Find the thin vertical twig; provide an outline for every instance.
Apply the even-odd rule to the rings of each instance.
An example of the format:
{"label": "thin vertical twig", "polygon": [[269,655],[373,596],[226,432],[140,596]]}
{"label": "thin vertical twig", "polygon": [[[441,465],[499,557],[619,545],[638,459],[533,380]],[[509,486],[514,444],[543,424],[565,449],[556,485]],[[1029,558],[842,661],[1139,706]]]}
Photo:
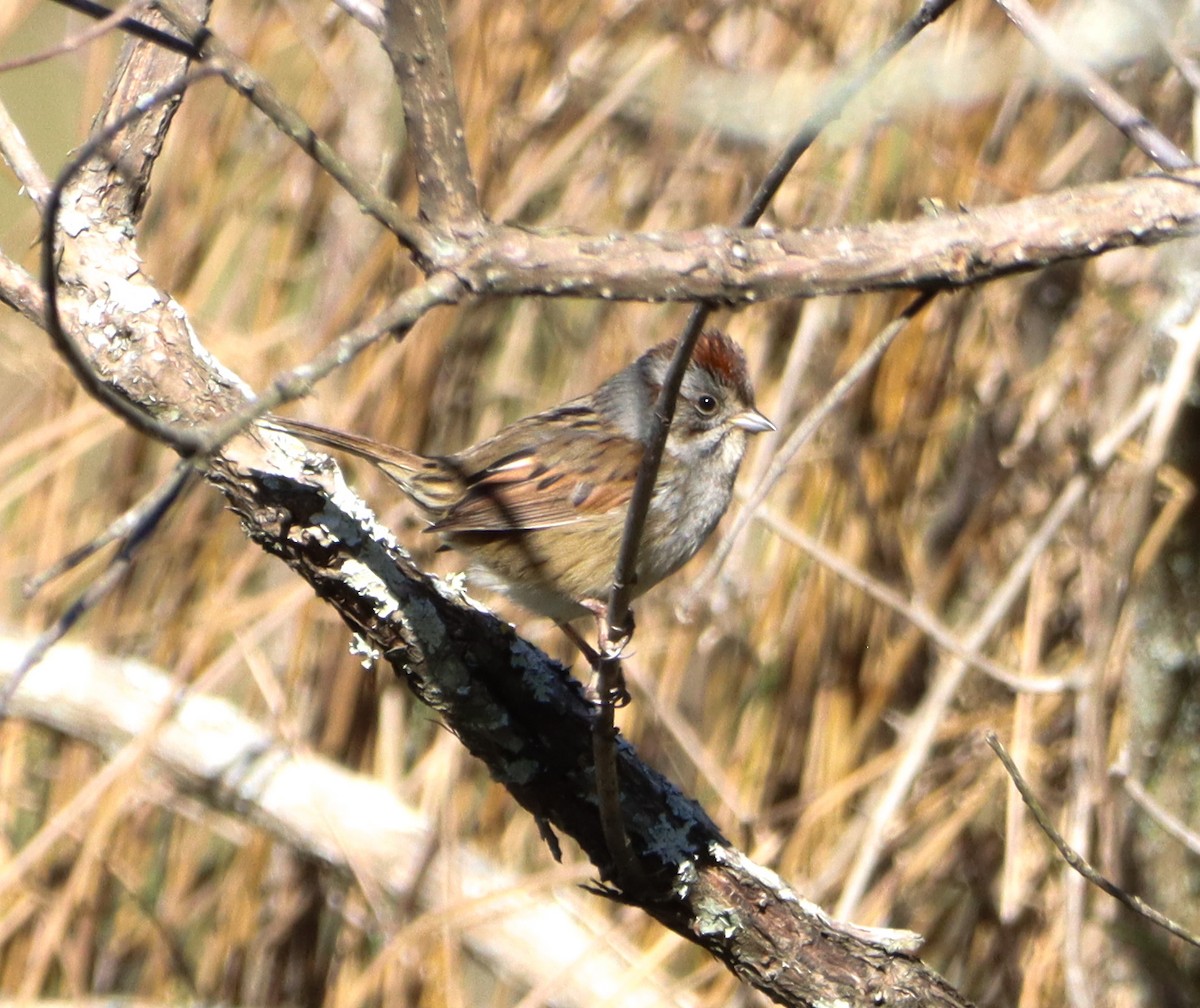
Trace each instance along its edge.
{"label": "thin vertical twig", "polygon": [[[610,645],[627,637],[633,624],[630,604],[636,577],[636,566],[647,515],[681,384],[694,348],[713,307],[705,302],[694,305],[680,336],[655,405],[644,452],[628,509],[607,609],[607,641],[600,641],[600,658],[597,664],[601,706],[593,740],[598,776],[615,783],[615,741],[613,737],[613,705],[620,683],[619,656]],[[851,99],[908,43],[952,6],[955,0],[925,0],[914,16],[904,23],[858,70],[847,75],[827,93],[764,178],[738,222],[742,228],[755,226],[801,156],[811,147],[823,129],[838,118]],[[618,791],[600,802],[606,839],[620,848],[626,844]],[[910,316],[933,297],[932,291],[920,295],[909,311]],[[600,760],[612,763],[611,769],[599,770]]]}
{"label": "thin vertical twig", "polygon": [[868,346],[800,422],[777,453],[766,472],[746,497],[737,516],[698,579],[699,583],[708,584],[720,578],[737,539],[757,514],[758,509],[778,481],[785,475],[798,453],[855,386],[878,365],[884,354],[910,321],[933,300],[936,291],[925,291],[912,301],[904,310],[873,338]]}

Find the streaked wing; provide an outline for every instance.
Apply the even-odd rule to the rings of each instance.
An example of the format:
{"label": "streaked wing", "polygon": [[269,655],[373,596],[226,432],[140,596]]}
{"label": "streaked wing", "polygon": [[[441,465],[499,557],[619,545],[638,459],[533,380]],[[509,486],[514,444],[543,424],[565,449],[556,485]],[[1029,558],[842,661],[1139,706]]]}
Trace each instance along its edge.
{"label": "streaked wing", "polygon": [[512,453],[497,460],[477,472],[463,474],[466,491],[429,530],[443,532],[489,532],[526,531],[575,524],[625,506],[630,498],[641,456],[641,446],[628,439],[573,430],[569,446],[547,441],[535,449]]}

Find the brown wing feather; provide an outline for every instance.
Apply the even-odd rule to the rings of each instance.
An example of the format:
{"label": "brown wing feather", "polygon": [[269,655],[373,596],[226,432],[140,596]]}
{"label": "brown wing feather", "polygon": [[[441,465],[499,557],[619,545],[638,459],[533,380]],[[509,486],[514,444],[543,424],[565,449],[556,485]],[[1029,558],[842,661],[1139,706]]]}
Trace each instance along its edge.
{"label": "brown wing feather", "polygon": [[488,532],[527,531],[580,523],[628,504],[641,455],[640,445],[627,439],[573,431],[568,457],[561,456],[551,465],[542,460],[557,453],[540,444],[537,451],[517,452],[499,459],[478,472],[465,475],[466,491],[428,531],[451,532]]}

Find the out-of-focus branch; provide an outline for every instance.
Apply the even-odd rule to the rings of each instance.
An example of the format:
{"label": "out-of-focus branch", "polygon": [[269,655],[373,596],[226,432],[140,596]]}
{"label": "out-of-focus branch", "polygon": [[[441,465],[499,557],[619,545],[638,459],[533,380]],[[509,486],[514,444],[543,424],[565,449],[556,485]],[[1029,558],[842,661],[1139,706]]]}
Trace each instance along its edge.
{"label": "out-of-focus branch", "polygon": [[[10,712],[114,753],[149,736],[147,748],[155,769],[166,772],[177,785],[219,811],[264,828],[275,837],[346,874],[365,872],[376,887],[401,900],[412,878],[421,876],[420,903],[444,900],[446,879],[456,879],[477,914],[480,900],[489,902],[486,919],[463,927],[466,944],[485,961],[535,987],[553,980],[556,1004],[583,1006],[618,998],[623,1005],[694,1004],[685,993],[665,1002],[666,978],[650,976],[635,982],[628,968],[636,954],[608,938],[601,944],[592,937],[608,929],[578,898],[565,891],[551,899],[521,889],[520,880],[473,849],[439,843],[431,865],[421,872],[422,853],[430,843],[433,827],[381,782],[353,773],[317,755],[297,751],[247,719],[229,703],[208,695],[182,694],[165,672],[137,661],[108,659],[79,646],[61,645],[23,681]],[[14,670],[32,642],[0,637],[0,693],[14,681]],[[577,871],[563,882],[583,881]],[[164,723],[161,715],[178,707]]]}
{"label": "out-of-focus branch", "polygon": [[1025,0],[995,0],[1014,24],[1049,59],[1060,74],[1090,100],[1095,108],[1157,165],[1164,170],[1185,170],[1193,165],[1192,160],[1163,134],[1064,43]]}
{"label": "out-of-focus branch", "polygon": [[39,208],[43,206],[50,183],[48,178],[27,144],[17,125],[11,118],[5,105],[0,101],[0,156],[10,168],[26,192]]}
{"label": "out-of-focus branch", "polygon": [[189,38],[200,41],[204,58],[218,63],[227,82],[256,107],[277,127],[329,174],[363,210],[392,232],[419,261],[423,261],[431,243],[431,236],[423,225],[404,216],[395,204],[358,176],[330,145],[320,138],[297,111],[281,99],[272,86],[214,35],[207,33],[196,19],[167,0],[160,0],[157,4],[174,27]]}
{"label": "out-of-focus branch", "polygon": [[1129,775],[1123,766],[1110,771],[1112,777],[1119,782],[1130,799],[1162,829],[1194,855],[1200,857],[1200,833],[1193,829],[1159,803],[1140,782]]}
{"label": "out-of-focus branch", "polygon": [[7,256],[0,254],[0,302],[7,304],[30,321],[44,328],[45,322],[45,300],[40,286],[28,272]]}

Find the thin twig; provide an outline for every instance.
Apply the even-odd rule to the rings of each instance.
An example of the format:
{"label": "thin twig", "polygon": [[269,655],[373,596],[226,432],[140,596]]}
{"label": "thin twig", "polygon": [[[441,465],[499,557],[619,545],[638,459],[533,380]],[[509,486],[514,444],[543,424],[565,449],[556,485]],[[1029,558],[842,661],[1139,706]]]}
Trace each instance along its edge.
{"label": "thin twig", "polygon": [[1138,897],[1128,893],[1102,875],[1071,847],[1053,825],[1045,810],[994,732],[989,731],[985,739],[1001,761],[1025,803],[1029,807],[1036,822],[1055,845],[1068,865],[1092,884],[1148,920],[1192,945],[1200,947],[1200,937],[1151,907]]}
{"label": "thin twig", "polygon": [[[656,400],[645,447],[628,508],[606,614],[608,644],[627,638],[632,622],[630,603],[636,579],[637,560],[650,504],[680,388],[695,345],[713,308],[709,303],[697,303],[689,314]],[[755,225],[795,164],[829,122],[834,121],[856,93],[869,82],[900,49],[951,6],[954,0],[925,0],[917,14],[902,26],[864,65],[861,71],[847,77],[806,121],[765,178],[739,222],[743,228]],[[612,713],[613,697],[619,681],[616,654],[601,640],[598,668],[601,710],[596,723],[595,752],[615,762],[615,753],[604,738]],[[624,835],[618,799],[601,810],[607,829]],[[933,293],[922,293],[909,311],[910,316],[932,298]]]}
{"label": "thin twig", "polygon": [[[956,695],[967,666],[957,658],[944,661],[905,727],[902,754],[878,797],[874,799],[835,913],[842,919],[853,917],[881,855],[888,826],[925,763],[942,719]],[[1038,558],[1043,554],[1075,508],[1083,501],[1094,480],[1111,464],[1120,446],[1148,419],[1157,399],[1158,387],[1148,388],[1138,400],[1094,446],[1085,470],[1067,481],[999,585],[990,594],[988,603],[966,631],[959,635],[964,647],[978,651],[1020,596]]]}
{"label": "thin twig", "polygon": [[[100,550],[114,541],[128,541],[134,537],[145,536],[141,529],[148,515],[161,514],[173,499],[179,495],[180,466],[178,464],[166,481],[155,487],[136,504],[124,512],[105,529],[87,543],[72,550],[44,571],[27,579],[21,588],[26,599],[32,598],[47,584],[83,563]],[[0,701],[0,714],[5,704]]]}
{"label": "thin twig", "polygon": [[[598,810],[602,831],[613,863],[614,879],[626,890],[635,891],[644,884],[645,879],[625,827],[620,801],[621,794],[617,767],[614,687],[613,674],[610,670],[607,682],[601,670],[599,682],[600,704],[592,730],[593,753]],[[611,669],[609,663],[601,660],[600,669]]]}
{"label": "thin twig", "polygon": [[11,697],[31,668],[38,663],[49,649],[64,637],[79,620],[114,589],[131,566],[137,550],[158,526],[161,520],[181,494],[196,471],[190,460],[180,461],[161,489],[143,500],[127,524],[118,552],[107,566],[45,632],[40,635],[16,668],[0,695],[0,720],[4,720]]}
{"label": "thin twig", "polygon": [[[182,462],[170,480],[121,516],[96,538],[73,551],[24,586],[25,594],[30,597],[48,582],[83,562],[113,540],[141,542],[177,498],[183,486],[175,486],[179,473],[194,470],[197,461],[212,455],[255,420],[278,406],[308,393],[314,384],[387,335],[400,338],[431,308],[451,301],[462,291],[457,279],[443,273],[397,297],[386,310],[342,336],[310,361],[276,377],[260,395],[208,428],[193,428],[203,445],[192,461]],[[52,645],[103,593],[77,612],[72,609],[61,619],[69,621],[57,636],[49,637],[42,651]],[[107,571],[101,578],[116,578],[121,571]],[[0,697],[0,718],[8,700]],[[112,566],[123,562],[120,553]]]}
{"label": "thin twig", "polygon": [[896,54],[922,31],[945,13],[956,0],[925,0],[917,12],[907,21],[857,70],[845,76],[833,87],[824,92],[824,97],[760,184],[741,220],[741,226],[750,227],[757,224],[786,177],[800,157],[807,151],[826,127],[840,117],[846,106],[885,66]]}
{"label": "thin twig", "polygon": [[[630,597],[642,533],[682,379],[693,349],[711,309],[708,304],[697,304],[689,316],[657,399],[645,451],[629,506],[609,604],[610,639],[617,639],[628,622]],[[855,94],[908,42],[949,8],[955,0],[927,0],[915,15],[903,26],[869,59],[860,72],[852,74],[840,85],[831,89],[829,96],[810,117],[767,175],[739,222],[742,227],[753,227],[800,156],[810,147],[823,128],[836,119]],[[933,292],[923,292],[901,318],[908,320],[933,298]]]}
{"label": "thin twig", "polygon": [[435,307],[455,303],[466,293],[458,278],[447,272],[439,272],[399,295],[380,313],[341,336],[309,361],[277,376],[252,400],[203,431],[206,438],[204,452],[210,455],[255,420],[281,405],[307,395],[316,383],[352,360],[369,347],[388,336],[398,341],[429,311]]}
{"label": "thin twig", "polygon": [[1149,122],[1141,112],[1118,93],[1099,75],[1065,45],[1026,0],[995,0],[1011,21],[1051,62],[1067,81],[1075,85],[1092,103],[1097,110],[1159,167],[1169,172],[1194,167],[1193,161]]}
{"label": "thin twig", "polygon": [[0,101],[0,155],[9,166],[19,182],[39,209],[43,207],[51,185],[50,180],[28,146],[19,128],[10,116],[6,106]]}
{"label": "thin twig", "polygon": [[1124,768],[1114,768],[1109,772],[1113,778],[1119,781],[1129,798],[1166,832],[1194,855],[1200,856],[1200,832],[1193,829],[1161,805],[1145,788],[1141,783],[1130,776]]}

